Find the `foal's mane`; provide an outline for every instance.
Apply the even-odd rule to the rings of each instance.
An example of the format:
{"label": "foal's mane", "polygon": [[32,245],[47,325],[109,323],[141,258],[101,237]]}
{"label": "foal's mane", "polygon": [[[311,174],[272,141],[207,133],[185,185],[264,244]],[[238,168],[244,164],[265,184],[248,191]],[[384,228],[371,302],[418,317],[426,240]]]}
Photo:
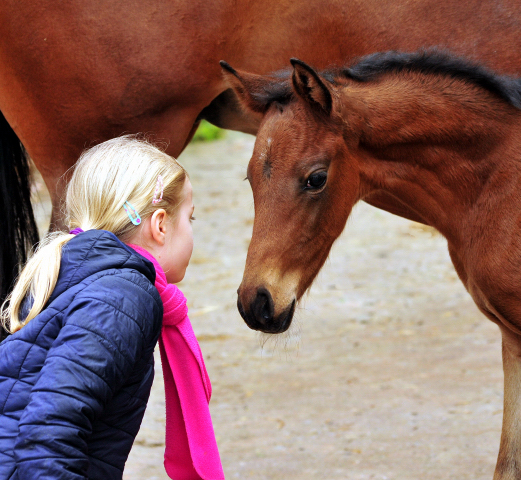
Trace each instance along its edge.
{"label": "foal's mane", "polygon": [[[449,53],[433,49],[411,53],[392,51],[382,52],[371,54],[358,59],[353,65],[336,68],[330,68],[319,72],[321,76],[332,84],[337,84],[343,79],[349,79],[359,82],[369,82],[389,73],[404,72],[416,72],[428,75],[441,75],[460,80],[473,84],[494,94],[514,106],[521,109],[521,79],[497,74],[484,67]],[[273,103],[286,104],[293,98],[290,76],[293,70],[285,69],[272,74],[272,81],[257,98],[267,104]]]}

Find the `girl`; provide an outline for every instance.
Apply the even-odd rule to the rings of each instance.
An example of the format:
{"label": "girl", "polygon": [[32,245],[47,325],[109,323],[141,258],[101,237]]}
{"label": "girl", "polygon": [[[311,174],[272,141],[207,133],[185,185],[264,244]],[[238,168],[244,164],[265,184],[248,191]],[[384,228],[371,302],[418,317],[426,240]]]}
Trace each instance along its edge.
{"label": "girl", "polygon": [[173,284],[183,279],[193,248],[191,220],[193,212],[191,185],[186,172],[175,160],[147,142],[128,136],[108,141],[85,152],[80,158],[68,187],[65,208],[70,232],[48,236],[27,264],[2,312],[4,323],[13,334],[0,344],[0,480],[71,479],[121,480],[125,462],[141,423],[153,380],[153,351],[159,336],[165,383],[167,414],[165,464],[170,477],[179,480],[224,478],[208,409],[211,391],[201,353],[187,317],[186,299]]}

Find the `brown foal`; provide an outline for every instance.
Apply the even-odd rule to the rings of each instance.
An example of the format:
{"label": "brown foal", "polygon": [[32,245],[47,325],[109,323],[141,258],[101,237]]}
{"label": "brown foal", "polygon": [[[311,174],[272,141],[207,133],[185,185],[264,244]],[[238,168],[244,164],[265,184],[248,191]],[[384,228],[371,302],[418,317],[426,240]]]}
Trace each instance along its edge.
{"label": "brown foal", "polygon": [[300,60],[292,60],[293,70],[285,74],[261,76],[235,70],[223,61],[225,75],[246,108],[262,118],[247,174],[254,194],[255,220],[237,306],[250,328],[273,333],[288,329],[297,302],[317,275],[357,200],[364,200],[386,210],[433,227],[444,235],[457,273],[481,311],[499,326],[502,335],[505,382],[503,429],[494,480],[521,479],[521,240],[521,80],[496,75],[482,68],[446,54],[432,51],[409,54],[390,52],[368,56],[354,66],[320,73]]}

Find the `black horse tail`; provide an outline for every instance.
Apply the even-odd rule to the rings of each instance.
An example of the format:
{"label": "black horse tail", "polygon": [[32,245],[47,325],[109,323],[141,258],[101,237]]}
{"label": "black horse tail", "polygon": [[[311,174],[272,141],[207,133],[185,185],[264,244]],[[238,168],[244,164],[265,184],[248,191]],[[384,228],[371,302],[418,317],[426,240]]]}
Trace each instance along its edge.
{"label": "black horse tail", "polygon": [[[31,195],[30,182],[29,159],[24,147],[0,111],[0,303],[4,301],[12,287],[21,267],[26,261],[31,248],[38,242],[39,237],[30,199]],[[0,326],[0,342],[5,333]]]}

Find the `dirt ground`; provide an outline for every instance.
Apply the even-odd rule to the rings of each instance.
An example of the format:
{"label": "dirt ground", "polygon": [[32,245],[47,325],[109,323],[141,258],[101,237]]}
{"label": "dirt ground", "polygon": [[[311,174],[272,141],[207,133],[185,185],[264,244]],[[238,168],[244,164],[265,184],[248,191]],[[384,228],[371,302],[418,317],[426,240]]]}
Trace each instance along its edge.
{"label": "dirt ground", "polygon": [[[341,238],[336,243],[328,261],[303,303],[288,334],[270,338],[249,330],[236,310],[236,290],[241,280],[253,219],[253,202],[249,184],[243,180],[255,138],[231,132],[224,139],[211,143],[190,145],[180,158],[191,174],[196,210],[194,255],[181,287],[188,299],[192,323],[202,349],[213,386],[211,411],[226,478],[256,480],[322,480],[394,479],[398,480],[492,479],[499,444],[502,410],[502,373],[499,329],[479,313],[452,269],[444,239],[428,229],[363,204],[357,206]],[[124,480],[167,480],[162,463],[164,447],[164,404],[161,366],[157,355],[155,382],[144,421],[126,466]],[[43,226],[48,212],[47,202],[37,208]]]}

